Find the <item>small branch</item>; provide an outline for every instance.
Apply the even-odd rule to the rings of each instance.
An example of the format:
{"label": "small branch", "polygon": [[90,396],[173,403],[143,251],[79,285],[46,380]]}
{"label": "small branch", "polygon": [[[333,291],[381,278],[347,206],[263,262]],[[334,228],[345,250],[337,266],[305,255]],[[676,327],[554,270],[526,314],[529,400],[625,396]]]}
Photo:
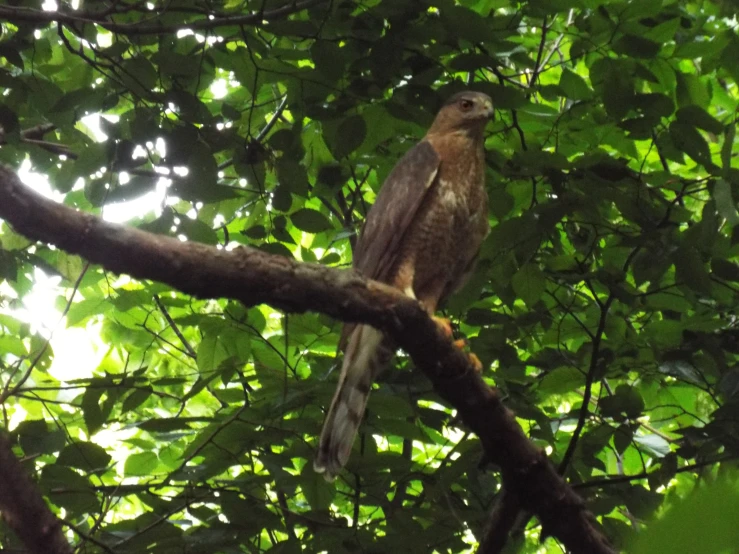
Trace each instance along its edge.
{"label": "small branch", "polygon": [[197,359],[197,354],[182,334],[179,328],[170,315],[168,311],[161,301],[158,295],[154,295],[153,298],[158,308],[182,344],[190,358]]}
{"label": "small branch", "polygon": [[56,125],[51,123],[43,123],[27,129],[21,131],[21,137],[25,139],[32,139],[38,140],[42,139],[45,134],[52,131],[56,129]]}
{"label": "small branch", "polygon": [[281,489],[277,489],[278,504],[282,513],[283,517],[288,533],[292,539],[298,540],[298,536],[295,530],[294,518],[288,507],[286,494]]}
{"label": "small branch", "polygon": [[[287,103],[287,95],[285,95],[274,113],[268,122],[260,131],[255,138],[246,145],[247,155],[249,148],[252,148],[256,145],[260,145],[260,144],[282,115]],[[229,158],[218,165],[218,169],[221,170],[225,169],[233,165],[233,158]]]}
{"label": "small branch", "polygon": [[255,142],[262,142],[266,136],[274,126],[281,116],[285,109],[287,104],[287,93],[278,106],[276,110],[266,125],[262,128],[258,134],[254,139]]}
{"label": "small branch", "polygon": [[[579,489],[595,488],[626,483],[637,480],[641,480],[649,478],[651,474],[659,470],[649,472],[645,471],[638,474],[628,475],[607,476],[600,479],[595,479],[574,485],[574,488]],[[739,457],[735,455],[728,455],[719,457],[707,459],[702,461],[680,467],[675,470],[675,473],[685,473],[722,463],[732,461],[736,461]]]}
{"label": "small branch", "polygon": [[[52,124],[40,124],[20,132],[20,142],[37,146],[45,150],[58,155],[63,155],[75,160],[78,156],[65,145],[51,142],[42,139],[43,135],[57,128]],[[3,128],[0,125],[0,146],[7,144],[7,142]]]}
{"label": "small branch", "polygon": [[86,542],[89,542],[97,546],[109,554],[116,554],[114,550],[108,546],[103,542],[98,540],[90,534],[86,533],[81,529],[77,526],[70,522],[66,520],[60,520],[63,524],[71,529]]}
{"label": "small branch", "polygon": [[542,22],[542,33],[538,49],[537,56],[534,68],[528,87],[532,89],[535,85],[542,68],[542,59],[544,47],[546,43],[547,33],[548,30],[547,25],[547,18],[545,15]]}
{"label": "small branch", "polygon": [[583,400],[577,424],[565,453],[559,465],[559,473],[563,475],[573,456],[578,442],[585,425],[589,412],[589,405],[592,394],[592,387],[594,383],[598,364],[600,357],[600,345],[605,329],[608,313],[612,304],[615,299],[614,295],[610,294],[601,308],[601,312],[598,327],[592,340],[592,347],[590,365],[586,376],[586,380],[583,395]]}

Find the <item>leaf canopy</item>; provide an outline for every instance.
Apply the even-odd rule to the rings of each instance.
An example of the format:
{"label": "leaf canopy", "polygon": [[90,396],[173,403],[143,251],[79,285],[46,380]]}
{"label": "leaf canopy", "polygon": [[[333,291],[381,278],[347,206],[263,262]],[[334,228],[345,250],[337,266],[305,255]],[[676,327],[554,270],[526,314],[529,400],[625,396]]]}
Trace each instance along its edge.
{"label": "leaf canopy", "polygon": [[[692,549],[676,532],[710,520],[712,531],[692,536],[701,552],[724,552],[735,543],[736,487],[715,485],[683,500],[703,477],[712,477],[736,465],[739,410],[739,235],[736,121],[739,47],[732,2],[437,0],[310,1],[252,0],[59,1],[24,0],[0,7],[0,159],[54,198],[76,209],[186,240],[227,248],[245,244],[299,260],[340,267],[351,264],[351,245],[369,206],[393,165],[425,131],[444,98],[467,87],[489,93],[498,112],[485,137],[492,228],[471,281],[447,306],[447,312],[485,366],[484,378],[501,389],[518,420],[579,492],[615,546],[625,548],[654,514],[666,514],[638,540],[635,553]],[[333,486],[325,483],[310,467],[325,407],[333,394],[340,324],[320,314],[283,314],[272,309],[185,297],[160,284],[119,277],[47,245],[33,243],[0,224],[0,358],[5,421],[17,451],[53,508],[75,527],[74,544],[89,552],[220,552],[473,552],[500,488],[500,476],[481,459],[481,446],[401,354],[374,394],[347,470]],[[561,552],[553,538],[539,544],[539,528],[531,522],[518,546],[520,552]],[[18,547],[11,533],[2,534],[4,548]],[[32,299],[45,289],[44,310]]]}

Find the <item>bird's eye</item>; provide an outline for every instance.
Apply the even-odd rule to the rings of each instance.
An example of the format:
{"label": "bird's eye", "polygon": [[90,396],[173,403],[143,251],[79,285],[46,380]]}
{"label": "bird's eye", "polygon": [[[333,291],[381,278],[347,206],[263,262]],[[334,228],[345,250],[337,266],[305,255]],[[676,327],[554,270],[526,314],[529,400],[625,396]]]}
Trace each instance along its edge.
{"label": "bird's eye", "polygon": [[472,108],[474,104],[473,101],[466,99],[462,99],[459,104],[462,111],[468,111]]}

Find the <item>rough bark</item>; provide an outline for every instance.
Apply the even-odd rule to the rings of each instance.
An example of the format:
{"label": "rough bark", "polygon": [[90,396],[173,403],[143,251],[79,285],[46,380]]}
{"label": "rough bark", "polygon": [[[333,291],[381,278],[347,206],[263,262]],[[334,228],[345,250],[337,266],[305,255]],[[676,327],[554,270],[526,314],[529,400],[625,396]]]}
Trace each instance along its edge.
{"label": "rough bark", "polygon": [[477,554],[500,554],[506,546],[510,532],[514,525],[520,512],[520,505],[517,497],[504,489],[497,499],[485,529],[483,538],[477,551]]}
{"label": "rough bark", "polygon": [[500,467],[506,491],[515,496],[521,508],[536,514],[542,525],[543,536],[553,535],[575,554],[610,554],[615,553],[580,498],[558,474],[543,452],[528,439],[510,411],[504,407],[496,390],[490,387],[474,369],[466,355],[452,344],[416,302],[395,289],[364,278],[352,271],[299,262],[246,247],[228,251],[105,222],[96,216],[76,211],[43,198],[22,184],[11,170],[0,167],[0,215],[18,232],[32,239],[42,241],[79,255],[112,271],[165,283],[188,294],[203,298],[232,298],[249,306],[264,303],[287,312],[318,311],[344,321],[368,323],[390,334],[432,382],[437,393],[456,409],[464,422],[481,439],[487,458]]}
{"label": "rough bark", "polygon": [[0,512],[4,521],[15,533],[22,542],[30,554],[72,554],[72,550],[62,531],[61,523],[49,509],[37,488],[13,453],[7,436],[0,432]]}

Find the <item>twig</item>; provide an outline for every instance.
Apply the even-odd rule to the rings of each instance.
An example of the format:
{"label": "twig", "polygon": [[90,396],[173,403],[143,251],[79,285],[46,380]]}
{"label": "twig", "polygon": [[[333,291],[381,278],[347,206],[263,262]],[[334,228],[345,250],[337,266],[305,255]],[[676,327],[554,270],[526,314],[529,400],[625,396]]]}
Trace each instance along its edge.
{"label": "twig", "polygon": [[178,327],[171,317],[168,311],[161,301],[158,295],[154,295],[153,298],[158,308],[186,350],[188,355],[193,359],[197,359],[197,354],[182,334]]}

